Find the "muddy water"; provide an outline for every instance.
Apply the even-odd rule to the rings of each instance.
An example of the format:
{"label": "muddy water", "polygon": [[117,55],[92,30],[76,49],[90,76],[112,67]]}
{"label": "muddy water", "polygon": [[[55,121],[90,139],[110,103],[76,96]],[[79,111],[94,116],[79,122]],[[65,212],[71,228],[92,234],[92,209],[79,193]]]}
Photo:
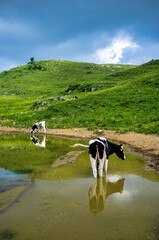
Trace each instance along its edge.
{"label": "muddy water", "polygon": [[[84,153],[82,148],[77,149],[82,154],[75,154],[76,161],[69,152],[75,151],[69,147],[78,141],[68,139],[39,136],[38,139],[32,139],[27,135],[8,135],[0,134],[0,207],[1,211],[0,216],[0,239],[31,240],[50,239],[63,240],[67,239],[71,240],[75,239],[128,240],[159,239],[159,176],[153,172],[144,170],[144,159],[136,155],[132,155],[126,151],[127,160],[123,161],[114,156],[110,158],[107,175],[102,178],[93,179],[87,151]],[[61,158],[63,164],[58,164]],[[71,156],[70,162],[68,156]],[[86,143],[89,141],[81,142]]]}

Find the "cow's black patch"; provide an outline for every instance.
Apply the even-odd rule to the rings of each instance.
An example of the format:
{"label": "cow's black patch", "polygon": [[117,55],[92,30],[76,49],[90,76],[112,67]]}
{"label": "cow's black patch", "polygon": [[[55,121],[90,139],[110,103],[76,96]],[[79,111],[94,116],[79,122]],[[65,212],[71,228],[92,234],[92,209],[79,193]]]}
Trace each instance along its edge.
{"label": "cow's black patch", "polygon": [[37,124],[34,124],[32,128],[33,132],[35,129],[39,129],[38,128]]}

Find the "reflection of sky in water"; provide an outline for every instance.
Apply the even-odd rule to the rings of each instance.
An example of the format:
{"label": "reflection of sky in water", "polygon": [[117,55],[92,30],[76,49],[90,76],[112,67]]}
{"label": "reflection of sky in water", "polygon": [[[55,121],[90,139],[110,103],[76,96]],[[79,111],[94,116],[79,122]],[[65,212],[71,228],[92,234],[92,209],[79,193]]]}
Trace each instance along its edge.
{"label": "reflection of sky in water", "polygon": [[126,206],[128,207],[128,211],[133,215],[139,215],[139,212],[143,217],[145,214],[145,218],[150,214],[151,216],[152,212],[156,215],[155,212],[156,211],[159,211],[158,203],[159,197],[159,183],[157,182],[150,181],[139,176],[133,175],[126,175],[122,177],[126,178],[123,191],[122,194],[118,193],[113,194],[109,197],[108,202],[109,204],[111,201],[111,205],[117,207],[117,206],[121,208],[121,209]]}
{"label": "reflection of sky in water", "polygon": [[13,188],[19,186],[27,184],[31,183],[30,182],[30,181],[28,177],[23,175],[19,175],[15,173],[8,170],[6,170],[2,168],[0,168],[0,192],[3,192]]}

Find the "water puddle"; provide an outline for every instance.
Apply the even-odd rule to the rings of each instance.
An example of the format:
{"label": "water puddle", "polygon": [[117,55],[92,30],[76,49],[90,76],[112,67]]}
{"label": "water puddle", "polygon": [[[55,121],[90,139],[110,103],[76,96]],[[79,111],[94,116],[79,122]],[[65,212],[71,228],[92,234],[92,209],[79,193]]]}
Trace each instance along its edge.
{"label": "water puddle", "polygon": [[[104,177],[95,179],[93,177],[87,150],[80,148],[76,150],[69,147],[77,142],[76,140],[46,136],[39,136],[32,140],[29,135],[0,134],[0,209],[2,210],[0,214],[0,239],[30,240],[53,239],[59,240],[72,239],[128,240],[159,239],[159,175],[151,171],[144,171],[144,159],[139,156],[130,154],[126,151],[127,160],[123,161],[114,156],[110,157],[108,172]],[[87,144],[89,141],[81,141],[81,143]]]}

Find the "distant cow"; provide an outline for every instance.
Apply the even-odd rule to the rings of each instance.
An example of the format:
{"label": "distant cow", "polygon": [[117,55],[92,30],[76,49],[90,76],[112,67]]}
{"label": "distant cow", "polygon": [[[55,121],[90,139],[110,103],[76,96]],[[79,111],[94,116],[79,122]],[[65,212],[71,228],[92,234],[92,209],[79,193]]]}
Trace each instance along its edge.
{"label": "distant cow", "polygon": [[114,153],[120,158],[123,160],[125,160],[126,159],[122,145],[118,145],[110,142],[106,139],[104,138],[96,138],[98,139],[91,140],[89,141],[89,145],[85,145],[77,143],[72,147],[79,147],[77,146],[88,147],[89,149],[89,154],[92,168],[94,177],[96,178],[97,176],[97,170],[99,170],[99,176],[102,177],[104,164],[105,162],[105,171],[107,171],[108,165],[109,156],[113,154]]}
{"label": "distant cow", "polygon": [[46,132],[45,123],[45,121],[40,121],[42,122],[34,123],[34,125],[33,125],[31,130],[30,133],[31,134],[35,133],[33,132],[38,132],[39,129],[43,128],[44,130],[44,134]]}

